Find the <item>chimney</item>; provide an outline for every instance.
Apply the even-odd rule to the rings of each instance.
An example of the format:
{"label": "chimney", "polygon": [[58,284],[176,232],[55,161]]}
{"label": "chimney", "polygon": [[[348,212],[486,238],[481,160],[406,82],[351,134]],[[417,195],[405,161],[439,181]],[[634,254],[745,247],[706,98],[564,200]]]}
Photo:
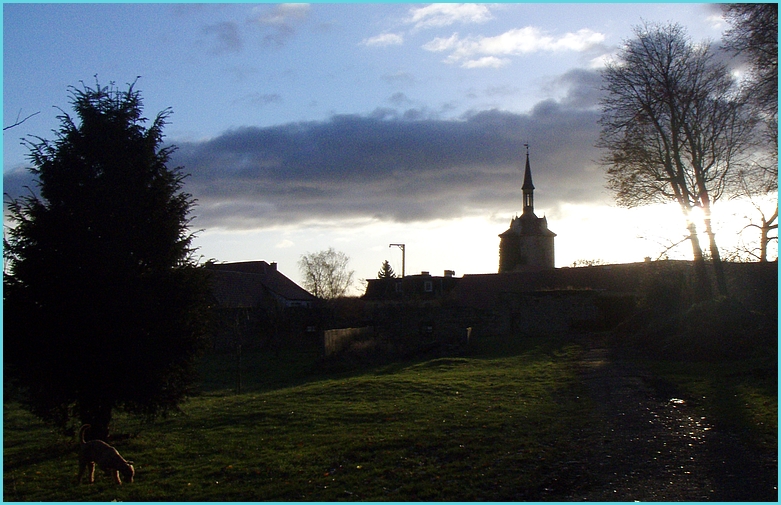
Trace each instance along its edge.
{"label": "chimney", "polygon": [[269,265],[272,271],[276,271],[277,269],[277,263],[275,262],[273,262]]}
{"label": "chimney", "polygon": [[455,275],[455,271],[451,270],[444,270],[444,277],[454,277]]}

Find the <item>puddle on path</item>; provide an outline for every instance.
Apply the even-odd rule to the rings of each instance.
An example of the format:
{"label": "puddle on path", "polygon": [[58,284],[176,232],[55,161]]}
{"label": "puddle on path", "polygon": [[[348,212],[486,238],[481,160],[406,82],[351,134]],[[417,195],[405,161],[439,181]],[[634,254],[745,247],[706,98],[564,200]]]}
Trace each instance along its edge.
{"label": "puddle on path", "polygon": [[702,453],[705,442],[712,427],[705,418],[697,413],[697,409],[679,397],[659,397],[647,380],[646,373],[629,364],[612,362],[608,349],[594,348],[587,351],[580,363],[586,385],[596,405],[595,415],[604,434],[601,446],[595,448],[589,470],[599,472],[594,487],[582,494],[568,497],[575,500],[620,501],[651,500],[680,501],[698,501],[714,499],[714,486],[703,468]]}
{"label": "puddle on path", "polygon": [[732,434],[715,428],[696,404],[658,389],[653,375],[631,363],[611,360],[610,352],[598,344],[586,351],[579,363],[581,373],[589,395],[594,402],[594,423],[603,438],[593,443],[592,454],[583,464],[581,474],[590,476],[588,487],[564,496],[564,501],[778,501],[777,455],[760,455]]}

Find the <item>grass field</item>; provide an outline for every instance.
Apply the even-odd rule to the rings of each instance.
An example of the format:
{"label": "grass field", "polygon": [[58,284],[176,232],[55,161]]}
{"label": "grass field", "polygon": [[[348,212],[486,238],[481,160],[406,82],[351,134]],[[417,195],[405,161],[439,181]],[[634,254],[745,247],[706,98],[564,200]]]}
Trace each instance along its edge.
{"label": "grass field", "polygon": [[[75,438],[59,435],[13,404],[4,404],[4,499],[8,501],[330,501],[337,500],[390,501],[545,500],[589,484],[588,475],[573,473],[570,463],[583,459],[599,434],[592,417],[593,407],[578,379],[575,365],[584,351],[577,341],[558,339],[524,339],[503,347],[492,346],[465,356],[412,361],[337,373],[311,353],[294,356],[245,355],[242,362],[242,394],[234,394],[235,362],[231,357],[213,358],[205,363],[204,393],[186,402],[182,414],[147,425],[118,415],[112,432],[138,434],[114,444],[125,457],[136,462],[136,482],[119,487],[96,471],[96,485],[75,486],[77,456]],[[713,376],[690,368],[667,368],[667,376],[698,391],[712,387]],[[751,386],[752,404],[743,403],[744,419],[774,410],[772,388]]]}

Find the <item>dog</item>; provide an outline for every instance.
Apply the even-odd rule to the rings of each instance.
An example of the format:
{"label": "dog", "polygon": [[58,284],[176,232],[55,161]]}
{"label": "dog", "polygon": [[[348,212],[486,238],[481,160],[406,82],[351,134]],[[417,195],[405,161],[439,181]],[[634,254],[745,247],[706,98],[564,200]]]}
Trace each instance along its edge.
{"label": "dog", "polygon": [[112,474],[116,483],[121,485],[120,472],[126,481],[132,483],[135,472],[132,461],[126,461],[115,448],[100,440],[85,441],[85,432],[91,425],[85,424],[80,428],[79,435],[80,442],[79,465],[79,471],[77,483],[81,483],[85,471],[89,466],[89,480],[90,484],[94,483],[95,463],[107,474]]}

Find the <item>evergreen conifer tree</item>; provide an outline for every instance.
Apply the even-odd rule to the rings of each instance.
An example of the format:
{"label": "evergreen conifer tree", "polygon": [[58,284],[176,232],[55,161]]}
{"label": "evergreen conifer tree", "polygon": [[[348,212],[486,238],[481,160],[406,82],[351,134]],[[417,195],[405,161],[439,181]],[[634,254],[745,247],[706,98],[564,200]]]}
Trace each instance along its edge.
{"label": "evergreen conifer tree", "polygon": [[151,418],[172,411],[190,393],[195,376],[195,358],[207,335],[209,288],[205,271],[193,260],[192,236],[188,228],[194,198],[183,191],[184,175],[180,169],[167,167],[173,147],[162,147],[163,129],[170,110],[161,111],[147,128],[140,94],[131,83],[126,91],[100,86],[96,79],[96,87],[69,88],[76,120],[63,111],[54,142],[38,138],[27,141],[39,192],[8,202],[11,225],[3,245],[7,268],[4,272],[4,379],[14,385],[23,403],[38,417],[66,429],[72,419],[92,425],[91,436],[105,438],[115,409]]}
{"label": "evergreen conifer tree", "polygon": [[378,279],[388,279],[395,278],[396,275],[390,264],[388,260],[385,260],[382,265],[381,269],[378,273]]}

